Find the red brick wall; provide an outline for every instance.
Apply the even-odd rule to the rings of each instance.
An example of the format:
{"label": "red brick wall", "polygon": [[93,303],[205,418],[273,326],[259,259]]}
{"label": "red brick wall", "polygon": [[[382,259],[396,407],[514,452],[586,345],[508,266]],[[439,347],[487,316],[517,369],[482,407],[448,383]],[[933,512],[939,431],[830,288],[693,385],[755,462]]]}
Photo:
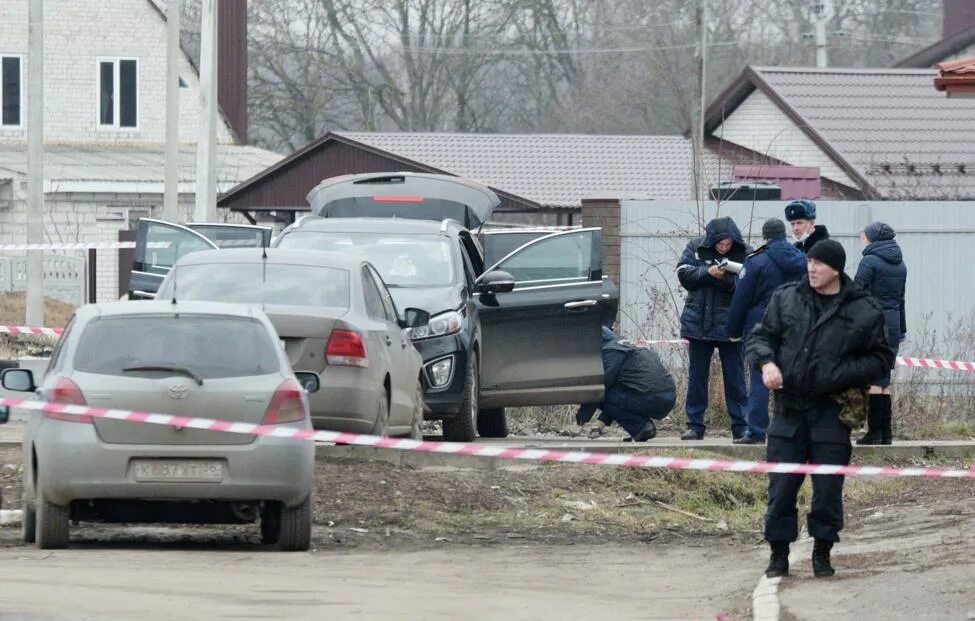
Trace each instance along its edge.
{"label": "red brick wall", "polygon": [[587,227],[601,227],[603,240],[603,273],[619,284],[620,278],[620,201],[616,199],[582,199],[582,226]]}

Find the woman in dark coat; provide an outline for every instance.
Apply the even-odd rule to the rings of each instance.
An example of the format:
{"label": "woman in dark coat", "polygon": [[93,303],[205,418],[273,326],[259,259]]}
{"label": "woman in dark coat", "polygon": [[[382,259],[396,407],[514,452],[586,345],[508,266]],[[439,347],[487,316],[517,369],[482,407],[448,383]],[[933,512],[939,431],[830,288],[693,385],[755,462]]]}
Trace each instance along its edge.
{"label": "woman in dark coat", "polygon": [[[905,294],[907,270],[900,247],[895,240],[896,233],[891,226],[881,222],[874,222],[866,227],[861,234],[861,240],[865,246],[855,279],[855,284],[867,290],[880,304],[884,312],[888,345],[896,353],[900,343],[906,336]],[[868,431],[857,443],[863,445],[892,444],[890,372],[870,385],[868,417]]]}

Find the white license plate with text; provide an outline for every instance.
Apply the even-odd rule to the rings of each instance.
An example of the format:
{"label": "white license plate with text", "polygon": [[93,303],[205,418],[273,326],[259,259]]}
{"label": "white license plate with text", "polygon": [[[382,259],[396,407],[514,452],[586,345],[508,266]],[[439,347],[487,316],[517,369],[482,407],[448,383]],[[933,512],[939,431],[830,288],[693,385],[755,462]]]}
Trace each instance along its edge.
{"label": "white license plate with text", "polygon": [[215,460],[133,460],[134,480],[141,482],[220,482],[223,478],[223,465],[221,461]]}

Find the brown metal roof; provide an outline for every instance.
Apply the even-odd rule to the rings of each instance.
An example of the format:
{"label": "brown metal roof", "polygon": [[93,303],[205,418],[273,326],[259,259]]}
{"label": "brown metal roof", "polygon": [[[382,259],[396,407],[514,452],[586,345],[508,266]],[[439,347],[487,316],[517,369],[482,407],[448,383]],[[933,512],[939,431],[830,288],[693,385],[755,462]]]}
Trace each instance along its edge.
{"label": "brown metal roof", "polygon": [[[710,133],[755,90],[760,89],[833,160],[860,184],[865,194],[888,198],[958,199],[975,197],[975,99],[947,99],[930,87],[937,72],[930,70],[892,69],[834,69],[750,67],[709,108],[705,128]],[[789,162],[799,166],[805,162]]]}
{"label": "brown metal roof", "polygon": [[[282,191],[301,184],[301,197],[322,178],[336,174],[377,171],[380,163],[400,169],[447,173],[480,181],[497,191],[502,200],[535,209],[578,209],[583,198],[629,198],[688,199],[693,197],[693,162],[690,140],[681,136],[531,134],[390,133],[333,132],[310,144],[222,196],[218,204],[233,209],[262,207],[266,201],[277,200],[263,189],[273,184]],[[373,160],[341,163],[336,159],[355,157],[353,151],[374,155]],[[321,154],[337,143],[347,147],[341,156],[337,152],[330,158]],[[719,158],[711,155],[707,164],[717,171]],[[725,163],[722,172],[729,179],[732,165]],[[317,157],[320,161],[315,167],[308,164]]]}
{"label": "brown metal roof", "polygon": [[934,79],[935,88],[940,91],[947,91],[951,95],[964,95],[970,97],[975,96],[975,56],[950,62],[941,63],[937,65],[940,75]]}

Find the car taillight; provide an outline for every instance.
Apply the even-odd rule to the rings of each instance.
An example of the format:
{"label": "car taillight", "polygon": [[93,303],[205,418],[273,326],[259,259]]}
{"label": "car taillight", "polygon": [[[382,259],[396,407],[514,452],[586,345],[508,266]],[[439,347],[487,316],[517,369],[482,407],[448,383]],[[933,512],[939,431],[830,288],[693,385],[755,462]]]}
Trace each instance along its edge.
{"label": "car taillight", "polygon": [[304,390],[298,382],[292,379],[287,379],[277,389],[270,402],[263,419],[263,424],[270,425],[298,422],[305,420],[307,413],[304,398]]}
{"label": "car taillight", "polygon": [[359,333],[351,330],[337,329],[332,331],[325,353],[328,365],[368,367],[368,363],[364,341]]}
{"label": "car taillight", "polygon": [[[57,379],[53,388],[50,392],[48,400],[51,402],[58,403],[83,406],[87,405],[86,401],[80,388],[75,383],[68,379],[63,377]],[[43,414],[50,419],[69,422],[92,423],[92,417],[89,415],[83,415],[48,411]]]}

